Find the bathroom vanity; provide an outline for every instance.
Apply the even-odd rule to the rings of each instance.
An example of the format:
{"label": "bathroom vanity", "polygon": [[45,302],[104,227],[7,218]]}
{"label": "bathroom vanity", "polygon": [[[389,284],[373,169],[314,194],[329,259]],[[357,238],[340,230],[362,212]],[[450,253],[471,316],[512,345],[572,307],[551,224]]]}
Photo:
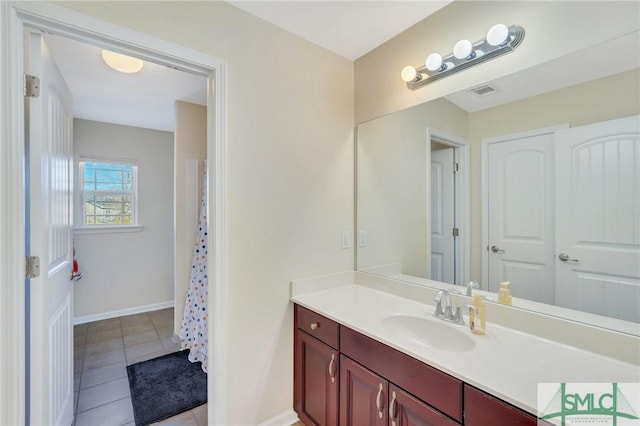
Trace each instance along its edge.
{"label": "bathroom vanity", "polygon": [[[432,297],[429,289],[405,283],[389,283],[385,291],[349,282],[348,278],[342,277],[335,281],[325,279],[315,282],[293,283],[291,299],[294,303],[294,409],[306,425],[377,425],[420,424],[443,426],[464,425],[537,425],[536,393],[538,382],[637,382],[640,377],[638,366],[544,339],[492,323],[489,317],[487,336],[473,336],[466,326],[451,324],[432,317],[433,306],[424,302]],[[427,293],[421,302],[410,294]]]}
{"label": "bathroom vanity", "polygon": [[417,423],[437,426],[472,425],[536,425],[536,417],[462,381],[405,354],[335,322],[303,307],[295,305],[295,409],[305,424],[335,425],[379,425]]}

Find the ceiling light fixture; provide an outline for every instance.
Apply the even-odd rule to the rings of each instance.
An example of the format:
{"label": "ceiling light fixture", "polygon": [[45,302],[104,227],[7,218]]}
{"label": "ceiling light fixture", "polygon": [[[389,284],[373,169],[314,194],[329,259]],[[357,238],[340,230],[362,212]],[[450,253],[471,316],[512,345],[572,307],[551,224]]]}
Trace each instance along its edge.
{"label": "ceiling light fixture", "polygon": [[401,77],[406,82],[409,89],[415,90],[434,81],[513,51],[523,41],[525,34],[524,28],[517,26],[508,27],[503,24],[496,24],[487,33],[486,38],[473,43],[465,39],[459,41],[454,45],[453,53],[443,57],[437,53],[432,53],[426,58],[425,65],[418,68],[407,66],[402,70]]}
{"label": "ceiling light fixture", "polygon": [[125,55],[110,51],[106,50],[102,50],[102,57],[105,63],[115,70],[125,73],[137,73],[142,69],[144,64],[142,60]]}

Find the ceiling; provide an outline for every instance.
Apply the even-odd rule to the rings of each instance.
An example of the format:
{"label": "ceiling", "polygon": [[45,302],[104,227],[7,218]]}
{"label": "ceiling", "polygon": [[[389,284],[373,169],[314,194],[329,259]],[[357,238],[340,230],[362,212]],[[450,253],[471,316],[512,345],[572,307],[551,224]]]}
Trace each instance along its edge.
{"label": "ceiling", "polygon": [[228,3],[264,20],[351,60],[355,60],[429,16],[453,1],[449,0],[393,1],[266,1],[227,0]]}
{"label": "ceiling", "polygon": [[[101,59],[101,49],[55,35],[46,35],[45,39],[55,61],[72,93],[74,102],[74,117],[83,119],[169,131],[174,131],[174,103],[178,99],[206,106],[206,78],[145,61],[144,70],[135,74],[122,74],[108,67]],[[311,1],[297,0],[293,1],[229,1],[235,6],[349,59],[356,59],[453,1]]]}
{"label": "ceiling", "polygon": [[[53,57],[71,90],[74,100],[74,116],[78,118],[169,131],[174,130],[174,102],[179,100],[206,105],[206,78],[152,63],[146,62],[142,71],[136,74],[122,74],[106,66],[101,58],[101,49],[54,35],[47,35],[46,39]],[[233,5],[350,59],[358,58],[446,5],[452,1],[228,1]],[[489,95],[479,96],[467,90],[450,95],[447,99],[469,112],[476,111],[634,68],[640,64],[639,36],[637,32],[551,62],[490,82],[498,90]]]}
{"label": "ceiling", "polygon": [[476,87],[463,90],[445,97],[448,100],[468,112],[474,112],[504,104],[537,95],[638,68],[640,64],[640,38],[638,31],[590,47],[525,70],[486,83],[494,87],[496,91],[486,95],[480,96],[471,91]]}
{"label": "ceiling", "polygon": [[181,100],[206,106],[206,78],[145,61],[143,69],[135,74],[125,74],[114,70],[105,64],[101,56],[102,49],[59,36],[47,35],[45,40],[57,65],[72,93],[74,106],[74,117],[78,118],[167,131],[174,131],[174,101]]}

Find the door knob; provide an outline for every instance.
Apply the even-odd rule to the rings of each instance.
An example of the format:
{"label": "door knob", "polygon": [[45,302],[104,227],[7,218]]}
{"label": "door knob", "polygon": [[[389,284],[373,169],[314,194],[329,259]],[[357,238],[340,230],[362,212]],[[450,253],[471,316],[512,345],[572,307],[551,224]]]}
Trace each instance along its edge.
{"label": "door knob", "polygon": [[563,252],[558,255],[559,260],[566,262],[578,263],[580,261],[577,259],[572,259],[568,254]]}
{"label": "door knob", "polygon": [[491,247],[491,251],[494,253],[503,253],[506,251],[502,249],[501,249],[495,245]]}

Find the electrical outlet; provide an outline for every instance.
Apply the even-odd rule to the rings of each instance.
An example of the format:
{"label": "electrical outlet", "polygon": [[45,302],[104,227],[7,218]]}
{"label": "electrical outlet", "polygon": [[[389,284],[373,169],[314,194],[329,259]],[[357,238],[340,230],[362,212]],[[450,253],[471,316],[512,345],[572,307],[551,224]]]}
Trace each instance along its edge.
{"label": "electrical outlet", "polygon": [[350,231],[342,231],[341,245],[342,249],[346,249],[350,248]]}
{"label": "electrical outlet", "polygon": [[367,230],[362,229],[362,230],[359,231],[358,243],[359,247],[366,247],[367,245]]}

